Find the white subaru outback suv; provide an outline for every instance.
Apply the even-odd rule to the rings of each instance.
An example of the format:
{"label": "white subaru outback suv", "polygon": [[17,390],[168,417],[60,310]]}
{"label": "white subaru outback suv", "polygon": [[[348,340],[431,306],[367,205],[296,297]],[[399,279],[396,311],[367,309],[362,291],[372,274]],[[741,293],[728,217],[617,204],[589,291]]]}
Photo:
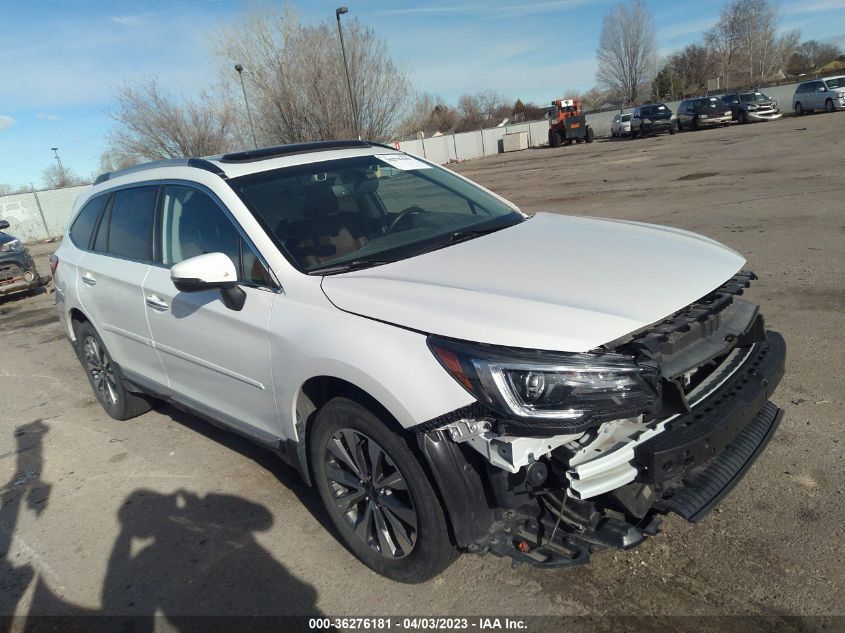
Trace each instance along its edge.
{"label": "white subaru outback suv", "polygon": [[316,487],[344,543],[371,569],[402,582],[418,582],[440,573],[460,551],[489,552],[547,568],[585,563],[595,550],[633,547],[658,531],[661,513],[674,512],[693,522],[701,518],[734,486],[768,443],[782,414],[768,399],[783,374],[785,345],[781,335],[766,330],[757,306],[739,296],[755,276],[742,270],[744,257],[710,239],[677,229],[637,223],[539,213],[529,217],[505,200],[446,169],[373,142],[339,141],[266,148],[209,158],[159,161],[103,176],[79,197],[67,236],[53,257],[58,312],[99,401],[112,417],[123,420],[145,413],[155,399],[167,400],[269,447]]}

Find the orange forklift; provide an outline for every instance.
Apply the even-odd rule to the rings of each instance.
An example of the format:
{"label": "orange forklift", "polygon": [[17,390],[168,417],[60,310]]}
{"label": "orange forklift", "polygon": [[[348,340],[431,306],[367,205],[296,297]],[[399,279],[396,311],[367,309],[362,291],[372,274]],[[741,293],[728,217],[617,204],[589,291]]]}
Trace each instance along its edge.
{"label": "orange forklift", "polygon": [[572,99],[559,99],[552,102],[548,112],[550,127],[548,134],[550,147],[559,147],[563,145],[569,145],[573,143],[591,143],[595,137],[592,129],[586,122],[586,117],[582,112],[580,102],[576,97]]}

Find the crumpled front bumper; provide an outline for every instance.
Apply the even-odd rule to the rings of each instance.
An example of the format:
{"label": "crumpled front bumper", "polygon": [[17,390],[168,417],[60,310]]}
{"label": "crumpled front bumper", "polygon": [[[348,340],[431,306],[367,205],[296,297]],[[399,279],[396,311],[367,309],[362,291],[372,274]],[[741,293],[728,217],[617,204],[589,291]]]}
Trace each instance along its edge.
{"label": "crumpled front bumper", "polygon": [[33,259],[27,251],[12,253],[3,253],[0,257],[0,295],[4,295],[36,288],[42,284],[42,280],[37,271]]}
{"label": "crumpled front bumper", "polygon": [[784,115],[778,111],[754,112],[747,111],[746,116],[749,121],[759,122],[764,121],[771,121],[780,119]]}

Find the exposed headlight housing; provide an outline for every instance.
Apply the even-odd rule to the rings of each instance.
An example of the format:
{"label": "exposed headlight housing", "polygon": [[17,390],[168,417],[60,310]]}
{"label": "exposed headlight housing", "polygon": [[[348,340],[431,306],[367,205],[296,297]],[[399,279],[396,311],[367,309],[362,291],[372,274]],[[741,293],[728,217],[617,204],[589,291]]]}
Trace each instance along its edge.
{"label": "exposed headlight housing", "polygon": [[659,374],[656,365],[637,363],[632,357],[618,354],[574,354],[525,350],[464,343],[432,336],[428,340],[429,347],[443,367],[476,399],[504,419],[507,425],[528,433],[557,433],[580,432],[609,420],[632,417],[656,411],[660,402]]}
{"label": "exposed headlight housing", "polygon": [[755,111],[759,108],[756,105],[750,104],[747,106],[747,110],[750,111]]}
{"label": "exposed headlight housing", "polygon": [[23,246],[19,239],[14,239],[10,241],[0,245],[0,252],[20,252],[24,250]]}

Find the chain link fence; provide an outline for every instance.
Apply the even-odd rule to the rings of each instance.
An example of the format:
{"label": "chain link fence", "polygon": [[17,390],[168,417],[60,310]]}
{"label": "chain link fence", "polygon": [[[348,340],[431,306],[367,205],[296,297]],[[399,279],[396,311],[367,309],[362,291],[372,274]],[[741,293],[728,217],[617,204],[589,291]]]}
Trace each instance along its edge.
{"label": "chain link fence", "polygon": [[77,195],[89,186],[83,185],[58,189],[22,193],[0,196],[0,220],[7,220],[11,226],[5,231],[26,242],[35,242],[62,235],[70,218]]}

